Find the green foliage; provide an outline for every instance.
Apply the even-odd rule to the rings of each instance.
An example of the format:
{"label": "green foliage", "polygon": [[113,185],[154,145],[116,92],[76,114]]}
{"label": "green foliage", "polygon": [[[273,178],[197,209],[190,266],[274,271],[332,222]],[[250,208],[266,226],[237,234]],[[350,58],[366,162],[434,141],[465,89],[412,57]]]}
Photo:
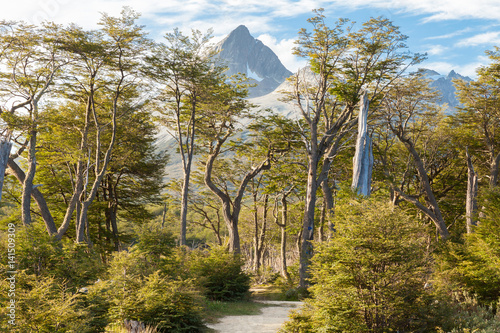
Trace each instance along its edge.
{"label": "green foliage", "polygon": [[116,253],[111,260],[108,271],[108,279],[89,287],[88,302],[96,315],[95,321],[101,325],[109,323],[119,326],[125,319],[140,321],[156,327],[159,332],[198,332],[203,326],[201,312],[202,306],[201,298],[198,291],[198,284],[186,274],[177,274],[182,266],[183,255],[174,250],[175,244],[171,233],[154,224],[148,224],[136,230],[138,242],[126,251]]}
{"label": "green foliage", "polygon": [[[69,240],[59,241],[48,235],[41,224],[36,224],[29,227],[18,226],[16,229],[16,237],[15,250],[18,269],[23,270],[29,275],[34,275],[38,277],[51,277],[60,282],[64,282],[66,287],[74,291],[98,279],[98,276],[104,271],[104,267],[98,255],[88,249],[87,245],[77,244]],[[6,234],[2,233],[0,236],[0,251],[7,253],[5,246],[7,245]]]}
{"label": "green foliage", "polygon": [[[491,307],[481,306],[476,298],[466,293],[461,294],[463,295],[455,295],[459,302],[460,303],[453,304],[454,313],[450,316],[449,320],[452,324],[453,329],[449,333],[471,333],[475,332],[480,333],[492,333],[500,331],[500,314],[494,311]],[[440,330],[439,332],[444,332]]]}
{"label": "green foliage", "polygon": [[[72,293],[68,288],[65,282],[61,282],[54,278],[50,277],[39,277],[28,274],[24,271],[19,271],[15,276],[16,280],[15,303],[15,326],[9,325],[8,308],[3,305],[0,310],[0,329],[4,332],[49,332],[53,333],[66,332],[91,332],[87,326],[88,314],[86,310],[79,307],[78,302],[80,295]],[[1,296],[1,304],[7,304],[11,299],[7,299],[8,282],[5,278],[0,281],[2,291]]]}
{"label": "green foliage", "polygon": [[338,207],[335,220],[336,231],[330,242],[318,245],[311,268],[312,296],[302,313],[296,314],[293,322],[287,327],[304,327],[296,332],[382,332],[402,330],[428,329],[427,322],[431,306],[431,298],[424,289],[428,273],[428,255],[426,251],[426,237],[415,220],[398,209],[383,202],[372,199],[362,201],[350,200]]}
{"label": "green foliage", "polygon": [[154,324],[159,332],[200,332],[203,326],[201,313],[202,309],[200,299],[190,280],[176,281],[163,275],[159,271],[144,277],[130,275],[116,276],[110,284],[109,296],[111,305],[109,309],[109,316],[114,323],[122,323],[125,319],[134,320],[150,324]]}
{"label": "green foliage", "polygon": [[225,301],[229,301],[240,300],[246,297],[250,288],[250,276],[243,272],[242,268],[244,264],[242,258],[237,255],[230,253],[223,247],[216,247],[211,249],[208,253],[200,250],[193,253],[192,262],[190,265],[190,270],[199,281],[201,285],[205,290],[205,294],[210,300]]}
{"label": "green foliage", "polygon": [[436,277],[437,286],[447,292],[458,290],[464,290],[477,296],[478,300],[482,305],[496,307],[500,294],[500,189],[494,189],[486,192],[483,198],[483,214],[479,217],[478,226],[474,228],[474,233],[466,235],[464,243],[449,243],[436,257],[438,263]]}
{"label": "green foliage", "polygon": [[166,257],[170,256],[175,246],[175,240],[173,236],[170,232],[163,228],[158,225],[152,224],[151,223],[143,226],[138,227],[138,242],[135,250],[146,254],[151,255],[159,259],[161,256]]}

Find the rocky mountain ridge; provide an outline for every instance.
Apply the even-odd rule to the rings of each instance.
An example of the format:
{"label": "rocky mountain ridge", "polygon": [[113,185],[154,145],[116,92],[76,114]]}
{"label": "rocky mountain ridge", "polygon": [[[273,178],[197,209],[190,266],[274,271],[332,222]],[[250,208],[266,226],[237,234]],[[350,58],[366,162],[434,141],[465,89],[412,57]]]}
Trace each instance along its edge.
{"label": "rocky mountain ridge", "polygon": [[455,108],[460,105],[458,100],[455,95],[456,90],[453,84],[453,79],[460,79],[469,82],[473,80],[466,76],[461,75],[452,70],[446,75],[442,75],[434,70],[426,69],[421,69],[426,77],[432,80],[430,86],[438,90],[442,95],[439,101],[439,104],[444,104],[445,102],[448,106],[448,110],[452,111]]}
{"label": "rocky mountain ridge", "polygon": [[253,37],[246,26],[240,25],[234,30],[223,40],[216,45],[216,50],[219,51],[218,56],[228,68],[227,75],[242,73],[253,80],[258,86],[249,89],[249,97],[257,97],[265,95],[273,91],[290,76],[294,73],[285,68],[277,56],[269,47],[265,45],[259,40]]}

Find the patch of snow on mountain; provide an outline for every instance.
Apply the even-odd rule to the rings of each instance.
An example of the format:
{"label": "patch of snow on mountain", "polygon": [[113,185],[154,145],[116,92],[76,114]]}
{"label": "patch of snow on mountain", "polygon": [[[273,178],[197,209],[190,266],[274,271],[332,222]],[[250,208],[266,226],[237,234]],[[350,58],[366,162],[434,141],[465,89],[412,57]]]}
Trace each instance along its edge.
{"label": "patch of snow on mountain", "polygon": [[252,71],[247,62],[247,77],[255,80],[259,82],[263,80],[262,79],[259,75]]}

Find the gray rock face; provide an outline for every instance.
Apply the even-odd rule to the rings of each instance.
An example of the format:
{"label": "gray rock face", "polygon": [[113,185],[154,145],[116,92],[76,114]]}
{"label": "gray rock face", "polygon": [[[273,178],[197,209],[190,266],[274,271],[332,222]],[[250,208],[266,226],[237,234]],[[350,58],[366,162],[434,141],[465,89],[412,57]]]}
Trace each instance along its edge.
{"label": "gray rock face", "polygon": [[463,76],[457,73],[453,70],[447,75],[442,75],[432,70],[423,69],[425,76],[434,81],[429,85],[439,91],[442,95],[439,102],[441,104],[448,104],[449,110],[451,111],[455,108],[460,105],[460,104],[455,94],[456,90],[453,84],[453,79],[460,79],[469,82],[473,80],[468,77]]}
{"label": "gray rock face", "polygon": [[229,68],[226,74],[231,75],[241,73],[245,74],[254,81],[258,85],[249,90],[250,97],[257,97],[265,95],[273,91],[293,73],[285,68],[274,52],[260,41],[251,36],[249,31],[244,25],[240,25],[216,46],[219,52],[218,56]]}

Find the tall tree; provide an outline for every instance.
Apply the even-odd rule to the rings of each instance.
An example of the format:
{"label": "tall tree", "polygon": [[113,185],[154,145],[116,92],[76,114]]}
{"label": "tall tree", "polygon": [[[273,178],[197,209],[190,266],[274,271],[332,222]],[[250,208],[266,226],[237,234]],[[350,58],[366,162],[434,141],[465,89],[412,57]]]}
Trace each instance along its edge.
{"label": "tall tree", "polygon": [[208,152],[205,167],[204,181],[206,186],[218,197],[222,205],[222,212],[229,234],[229,251],[240,254],[240,239],[238,227],[239,216],[241,211],[244,193],[249,182],[263,171],[270,169],[273,156],[274,147],[269,147],[264,154],[258,154],[246,159],[251,165],[250,170],[242,170],[241,179],[233,181],[235,190],[232,196],[230,192],[225,177],[218,177],[219,181],[214,181],[214,168],[218,159],[228,150],[234,150],[235,146],[226,144],[235,133],[241,130],[238,126],[238,122],[244,117],[249,115],[249,103],[245,100],[248,90],[248,85],[244,83],[247,79],[237,76],[228,81],[224,75],[220,75],[211,83],[209,93],[205,98],[204,109],[205,115],[203,133],[208,146]]}
{"label": "tall tree", "polygon": [[463,106],[457,110],[456,120],[461,124],[462,129],[466,131],[468,144],[472,152],[477,152],[476,156],[487,156],[487,159],[480,159],[482,169],[486,166],[486,174],[489,179],[489,187],[497,187],[499,183],[500,159],[500,59],[500,48],[496,47],[493,51],[486,52],[492,62],[489,65],[481,67],[477,70],[478,77],[476,81],[468,82],[458,80],[454,81],[458,97]]}
{"label": "tall tree", "polygon": [[[419,145],[422,141],[428,143],[432,132],[438,132],[439,118],[439,108],[436,103],[439,93],[430,88],[427,81],[417,74],[404,78],[400,78],[391,90],[387,93],[382,102],[379,110],[386,126],[391,132],[404,146],[409,153],[420,182],[418,191],[412,196],[396,186],[392,187],[400,197],[413,204],[430,219],[433,221],[440,236],[444,239],[448,238],[449,233],[437,199],[433,190],[428,170],[432,162],[431,158],[426,159],[424,154],[419,149]],[[421,197],[425,197],[425,202],[421,202]]]}
{"label": "tall tree", "polygon": [[346,19],[340,19],[333,28],[328,27],[321,9],[315,11],[316,15],[307,21],[313,25],[313,31],[309,32],[305,29],[300,30],[295,54],[309,60],[311,73],[307,70],[299,71],[292,79],[293,92],[288,94],[288,99],[296,104],[307,126],[301,132],[308,156],[307,191],[303,224],[303,237],[300,264],[300,285],[306,287],[307,268],[313,253],[314,219],[317,195],[317,190],[327,179],[331,165],[343,141],[356,125],[355,108],[365,90],[369,93],[371,102],[375,101],[383,90],[410,65],[421,61],[423,57],[404,52],[406,37],[389,20],[380,18],[368,20],[358,31],[352,31],[352,27]]}
{"label": "tall tree", "polygon": [[203,91],[208,84],[207,77],[222,70],[216,64],[208,46],[211,37],[210,32],[204,35],[199,31],[193,30],[191,38],[182,34],[177,28],[173,33],[169,33],[165,35],[166,44],[158,44],[153,55],[147,58],[148,65],[146,73],[156,82],[160,84],[161,91],[157,101],[161,104],[159,108],[165,124],[171,135],[177,142],[177,146],[182,162],[183,178],[181,198],[181,218],[180,245],[186,245],[188,198],[193,159],[195,153],[199,118],[204,117],[201,111]]}
{"label": "tall tree", "polygon": [[[70,203],[70,207],[75,206],[78,199],[79,212],[77,213],[76,234],[76,242],[90,241],[86,236],[88,229],[88,211],[94,200],[109,165],[113,149],[116,141],[117,125],[117,119],[135,111],[140,103],[137,92],[143,83],[140,79],[141,61],[148,44],[141,26],[136,25],[135,21],[140,16],[128,8],[124,8],[120,17],[112,17],[104,14],[99,24],[103,27],[98,31],[87,33],[79,29],[73,30],[77,38],[68,47],[79,61],[79,66],[75,68],[70,79],[81,90],[73,92],[81,99],[86,99],[85,110],[85,120],[80,147],[81,156],[78,163],[77,172],[77,180],[74,185],[75,191]],[[68,211],[65,217],[62,228],[67,228],[72,211]],[[89,140],[91,125],[94,130],[93,153]],[[110,141],[104,145],[104,131],[110,131]],[[88,183],[90,171],[94,171],[94,178],[92,184]],[[91,153],[95,156],[92,169],[89,163]]]}
{"label": "tall tree", "polygon": [[[4,104],[1,111],[3,120],[7,120],[9,128],[6,135],[2,141],[10,137],[13,130],[21,130],[26,141],[20,144],[27,149],[27,170],[24,176],[21,208],[22,212],[22,221],[25,226],[32,223],[31,210],[31,198],[34,187],[33,183],[36,172],[37,137],[41,111],[40,106],[41,99],[50,92],[58,74],[67,61],[60,48],[60,42],[62,34],[61,27],[51,24],[44,24],[41,28],[21,23],[4,23],[1,32],[0,40],[3,58],[2,64],[5,71],[0,74],[2,99]],[[49,232],[55,232],[53,222],[45,220]],[[3,145],[5,155],[6,149],[9,145]]]}

